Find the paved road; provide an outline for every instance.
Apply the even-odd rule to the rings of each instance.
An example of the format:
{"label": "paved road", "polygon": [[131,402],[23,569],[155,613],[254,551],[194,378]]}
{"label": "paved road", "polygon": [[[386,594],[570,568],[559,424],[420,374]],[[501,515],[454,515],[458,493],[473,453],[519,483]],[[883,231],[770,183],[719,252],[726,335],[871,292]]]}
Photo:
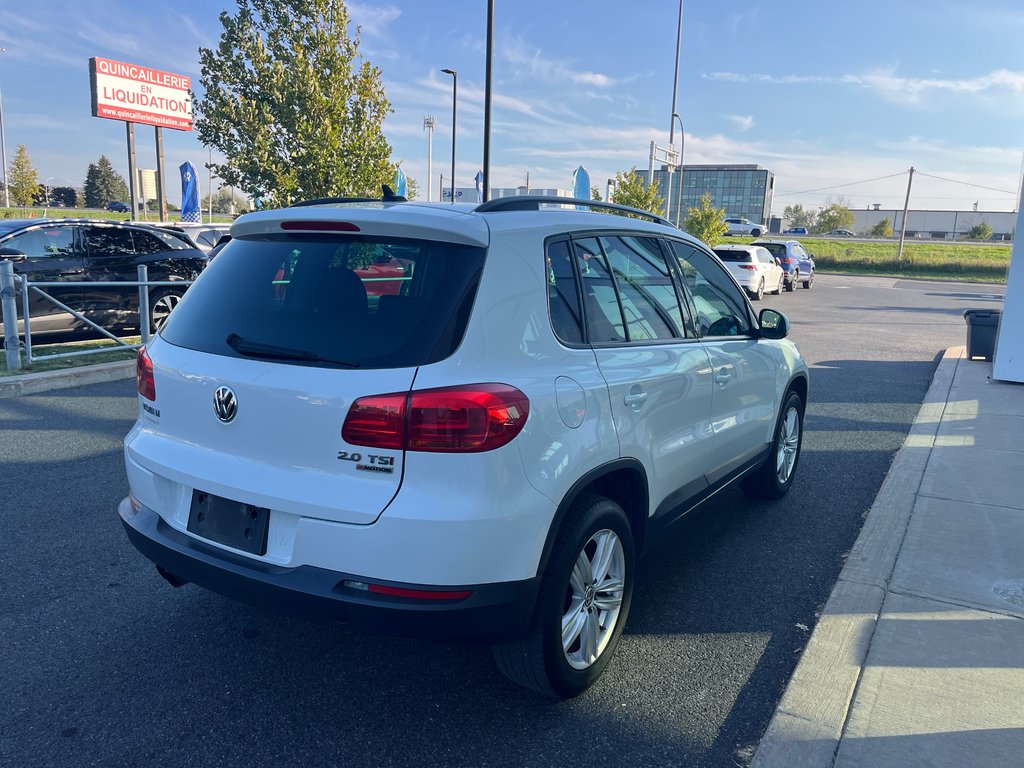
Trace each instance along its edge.
{"label": "paved road", "polygon": [[784,501],[754,505],[736,490],[726,491],[684,522],[680,530],[643,563],[630,621],[616,658],[601,684],[574,701],[555,703],[518,689],[495,672],[487,648],[428,644],[366,635],[350,629],[313,624],[244,606],[192,586],[172,590],[126,541],[114,508],[126,491],[119,446],[135,411],[134,381],[120,382],[0,401],[0,766],[30,766],[609,765],[734,766],[755,745],[792,670],[812,626],[892,459],[918,408],[942,349],[965,341],[962,308],[997,306],[999,287],[822,275],[813,289],[764,299],[791,314],[794,336],[814,369],[805,448],[795,486]]}

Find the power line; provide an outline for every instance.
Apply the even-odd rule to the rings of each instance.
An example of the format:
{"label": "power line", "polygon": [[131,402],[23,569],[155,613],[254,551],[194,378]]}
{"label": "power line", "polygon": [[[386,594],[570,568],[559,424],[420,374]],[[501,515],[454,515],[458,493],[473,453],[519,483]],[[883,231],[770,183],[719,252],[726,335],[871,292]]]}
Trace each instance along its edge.
{"label": "power line", "polygon": [[893,178],[907,174],[908,170],[876,178],[851,182],[820,188],[796,192],[782,193],[775,194],[775,197],[781,197],[808,194],[835,189]]}
{"label": "power line", "polygon": [[919,175],[947,182],[954,183],[977,188],[1016,196],[1016,192],[989,187],[959,180],[942,177],[918,171]]}

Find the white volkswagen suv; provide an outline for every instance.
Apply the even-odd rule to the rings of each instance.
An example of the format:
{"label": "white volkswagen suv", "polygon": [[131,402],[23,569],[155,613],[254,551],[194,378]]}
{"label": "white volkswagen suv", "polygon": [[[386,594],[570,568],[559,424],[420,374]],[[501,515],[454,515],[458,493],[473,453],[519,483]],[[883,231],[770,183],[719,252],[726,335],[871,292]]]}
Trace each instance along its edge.
{"label": "white volkswagen suv", "polygon": [[[797,466],[808,387],[806,365],[788,336],[788,319],[767,308],[756,317],[741,288],[706,247],[652,214],[586,201],[527,197],[505,198],[478,205],[406,202],[386,195],[381,202],[322,202],[243,216],[232,225],[232,240],[189,290],[163,328],[138,355],[139,417],[124,443],[130,493],[118,509],[130,540],[173,586],[192,582],[235,598],[407,634],[492,642],[498,666],[513,680],[551,696],[572,696],[589,687],[608,665],[629,613],[639,557],[654,546],[671,524],[727,484],[737,480],[752,496],[779,498],[791,487]],[[647,218],[628,218],[565,207],[567,201]]]}

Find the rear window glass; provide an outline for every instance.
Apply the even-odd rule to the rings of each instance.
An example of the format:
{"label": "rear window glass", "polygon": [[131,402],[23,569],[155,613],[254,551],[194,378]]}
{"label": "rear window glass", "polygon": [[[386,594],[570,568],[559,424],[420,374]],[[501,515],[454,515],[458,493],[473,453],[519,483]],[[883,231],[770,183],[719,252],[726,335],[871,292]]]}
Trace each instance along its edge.
{"label": "rear window glass", "polygon": [[781,243],[763,243],[758,245],[764,248],[775,256],[786,256],[786,245]]}
{"label": "rear window glass", "polygon": [[745,251],[722,249],[716,249],[715,254],[724,262],[749,262],[751,258],[750,252]]}
{"label": "rear window glass", "polygon": [[172,344],[210,353],[324,367],[392,368],[414,366],[443,360],[456,349],[463,336],[484,260],[485,249],[432,241],[342,236],[278,235],[255,239],[233,239],[214,259],[161,330],[161,336]]}

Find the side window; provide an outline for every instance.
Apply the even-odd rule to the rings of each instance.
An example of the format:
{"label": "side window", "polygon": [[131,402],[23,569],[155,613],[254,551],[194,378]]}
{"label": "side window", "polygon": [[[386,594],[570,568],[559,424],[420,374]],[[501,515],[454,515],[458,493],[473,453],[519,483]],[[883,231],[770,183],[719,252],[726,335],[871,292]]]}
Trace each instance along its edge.
{"label": "side window", "polygon": [[681,242],[673,240],[670,245],[678,260],[684,283],[693,300],[697,315],[698,330],[701,336],[736,336],[748,334],[751,329],[745,301],[739,289],[721,265],[712,257],[700,250]]}
{"label": "side window", "polygon": [[131,232],[134,243],[134,249],[137,254],[142,255],[154,254],[169,250],[169,246],[156,236],[150,233],[137,230]]}
{"label": "side window", "polygon": [[583,343],[582,313],[579,294],[572,267],[570,245],[568,241],[559,241],[548,244],[546,255],[549,305],[552,328],[559,339],[568,343]]}
{"label": "side window", "polygon": [[806,258],[807,254],[803,247],[799,245],[795,245],[793,248],[794,257],[795,256],[798,258]]}
{"label": "side window", "polygon": [[37,229],[13,237],[3,243],[3,247],[11,248],[22,252],[29,258],[58,258],[74,256],[74,227],[55,227]]}
{"label": "side window", "polygon": [[770,264],[774,264],[774,257],[768,250],[763,248],[759,248],[758,251],[760,259],[763,263]]}
{"label": "side window", "polygon": [[132,233],[128,230],[115,227],[86,227],[84,231],[86,248],[89,255],[93,257],[100,256],[134,256]]}
{"label": "side window", "polygon": [[589,339],[592,343],[621,342],[626,340],[624,324],[614,284],[603,254],[596,238],[586,238],[573,242],[573,253],[575,257],[583,288],[583,298],[587,311],[586,316]]}
{"label": "side window", "polygon": [[626,236],[605,236],[600,239],[618,286],[630,341],[681,338],[684,326],[681,311],[669,269],[657,241],[653,238]]}

